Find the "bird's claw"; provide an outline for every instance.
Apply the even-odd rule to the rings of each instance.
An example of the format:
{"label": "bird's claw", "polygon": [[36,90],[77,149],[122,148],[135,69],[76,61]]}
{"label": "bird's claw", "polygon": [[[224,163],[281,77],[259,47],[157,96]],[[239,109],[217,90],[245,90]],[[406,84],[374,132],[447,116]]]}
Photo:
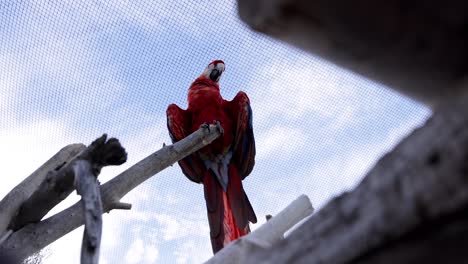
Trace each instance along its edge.
{"label": "bird's claw", "polygon": [[[224,135],[224,130],[221,125],[221,124],[218,120],[214,120],[213,123],[214,126],[216,126],[216,128],[222,136],[223,133]],[[210,131],[210,125],[207,123],[202,123],[200,127],[204,129],[207,129],[210,133],[211,129]]]}
{"label": "bird's claw", "polygon": [[213,122],[213,126],[214,124],[221,135],[225,134],[224,133],[224,130],[221,125],[221,124],[218,120],[214,120]]}
{"label": "bird's claw", "polygon": [[200,125],[200,128],[207,129],[209,132],[210,130],[210,128],[208,123],[204,123]]}

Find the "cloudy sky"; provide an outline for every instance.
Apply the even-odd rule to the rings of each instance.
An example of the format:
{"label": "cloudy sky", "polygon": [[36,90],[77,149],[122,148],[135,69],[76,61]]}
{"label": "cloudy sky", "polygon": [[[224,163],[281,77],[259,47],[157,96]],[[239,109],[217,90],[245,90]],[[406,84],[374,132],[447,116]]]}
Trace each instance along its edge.
{"label": "cloudy sky", "polygon": [[[130,155],[127,163],[119,167],[105,168],[100,178],[103,183],[170,141],[165,124],[165,109],[172,102],[186,109],[186,93],[190,84],[213,59],[223,59],[226,64],[226,71],[220,84],[223,97],[230,100],[240,90],[246,91],[251,100],[257,149],[256,167],[243,184],[259,219],[257,226],[264,222],[264,215],[276,213],[302,193],[308,195],[316,208],[320,208],[331,198],[356,185],[378,158],[412,130],[423,123],[430,114],[430,110],[380,85],[290,46],[251,31],[237,18],[235,1],[125,1],[0,1],[0,157],[3,175],[0,190],[1,197],[66,144],[80,142],[87,144],[103,133],[119,138]],[[104,225],[101,263],[198,263],[211,257],[211,247],[202,186],[187,180],[176,165],[149,179],[122,200],[133,203],[132,211],[114,211],[104,216]],[[78,263],[82,232],[81,227],[48,247],[45,263]],[[75,193],[53,212],[57,212],[78,200]]]}

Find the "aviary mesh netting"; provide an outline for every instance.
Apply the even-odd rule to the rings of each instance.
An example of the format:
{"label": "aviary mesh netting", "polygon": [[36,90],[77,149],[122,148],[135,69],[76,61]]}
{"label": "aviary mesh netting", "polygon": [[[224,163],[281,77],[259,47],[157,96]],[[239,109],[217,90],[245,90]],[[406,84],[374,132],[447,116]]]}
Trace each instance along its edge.
{"label": "aviary mesh netting", "polygon": [[[253,124],[257,147],[256,167],[243,184],[260,221],[252,229],[264,223],[266,214],[275,214],[300,194],[307,194],[317,209],[334,196],[356,185],[378,158],[429,116],[430,110],[382,86],[288,45],[251,31],[238,19],[235,1],[99,1],[0,1],[0,155],[2,163],[2,180],[0,196],[4,195],[58,150],[69,143],[80,142],[87,144],[103,133],[119,138],[129,154],[127,164],[113,168],[105,168],[99,179],[104,182],[171,141],[166,126],[165,109],[171,102],[185,108],[188,87],[211,60],[222,59],[226,64],[226,70],[220,82],[222,96],[230,101],[239,90],[244,90],[250,97],[253,113]],[[173,166],[147,181],[122,200],[133,204],[132,211],[114,211],[104,216],[101,263],[200,263],[212,255],[202,186],[189,181],[183,176],[178,166]],[[78,263],[82,232],[81,227],[48,247],[43,263]],[[78,197],[74,195],[50,213],[56,212],[77,201]]]}

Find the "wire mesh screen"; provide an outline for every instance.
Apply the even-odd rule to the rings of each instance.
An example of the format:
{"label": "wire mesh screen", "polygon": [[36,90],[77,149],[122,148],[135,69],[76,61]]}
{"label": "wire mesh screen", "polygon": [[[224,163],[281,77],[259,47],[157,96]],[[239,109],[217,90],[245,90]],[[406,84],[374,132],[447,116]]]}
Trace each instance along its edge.
{"label": "wire mesh screen", "polygon": [[[378,158],[429,116],[428,109],[380,85],[292,47],[251,31],[238,19],[235,1],[14,1],[0,0],[0,141],[3,178],[0,192],[2,196],[62,147],[70,143],[81,142],[88,144],[103,133],[119,138],[129,154],[129,159],[123,166],[104,169],[100,181],[105,182],[126,168],[170,142],[166,126],[165,110],[171,102],[187,108],[187,89],[211,60],[222,59],[226,64],[226,70],[220,82],[221,95],[230,101],[240,89],[249,95],[253,112],[253,123],[257,149],[256,164],[252,173],[244,182],[244,187],[260,221],[252,229],[265,222],[264,215],[276,213],[302,193],[308,195],[316,208],[320,208],[331,198],[356,185]],[[132,211],[114,211],[105,215],[100,263],[200,263],[212,255],[202,186],[186,180],[178,166],[173,166],[150,179],[121,200],[133,204]],[[55,242],[47,249],[42,263],[79,263],[82,227]],[[49,214],[60,211],[79,199],[74,194]]]}

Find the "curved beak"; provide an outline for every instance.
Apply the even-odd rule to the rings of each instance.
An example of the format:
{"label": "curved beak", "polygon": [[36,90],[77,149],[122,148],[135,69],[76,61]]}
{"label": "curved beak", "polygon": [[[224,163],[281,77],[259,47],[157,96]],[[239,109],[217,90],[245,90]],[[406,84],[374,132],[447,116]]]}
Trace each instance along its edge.
{"label": "curved beak", "polygon": [[210,79],[214,81],[218,82],[222,73],[223,72],[219,70],[215,68],[215,69],[212,70],[210,74]]}

